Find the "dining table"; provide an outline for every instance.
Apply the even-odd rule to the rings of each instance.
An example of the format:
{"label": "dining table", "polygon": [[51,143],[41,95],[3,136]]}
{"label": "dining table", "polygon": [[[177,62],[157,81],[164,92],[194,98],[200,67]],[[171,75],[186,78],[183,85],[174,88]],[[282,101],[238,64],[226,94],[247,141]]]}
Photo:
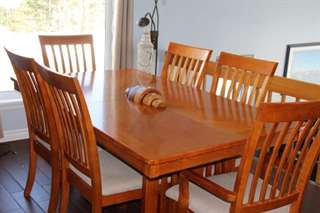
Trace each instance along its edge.
{"label": "dining table", "polygon": [[158,212],[159,179],[185,170],[202,166],[221,160],[240,156],[243,150],[253,125],[256,115],[256,108],[212,94],[205,91],[163,79],[159,77],[155,77],[146,85],[156,88],[164,98],[166,107],[159,109],[134,103],[128,100],[125,93],[127,88],[140,84],[141,71],[133,69],[122,69],[124,70],[85,72],[76,74],[83,90],[95,131],[98,145],[118,158],[139,172],[143,177],[142,189],[143,193],[142,212],[149,213]]}

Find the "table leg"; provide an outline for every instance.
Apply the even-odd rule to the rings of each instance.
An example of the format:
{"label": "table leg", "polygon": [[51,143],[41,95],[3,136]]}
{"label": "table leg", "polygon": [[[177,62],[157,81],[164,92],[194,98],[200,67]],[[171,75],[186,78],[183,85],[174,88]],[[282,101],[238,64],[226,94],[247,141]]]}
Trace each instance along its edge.
{"label": "table leg", "polygon": [[158,194],[159,190],[158,185],[158,179],[149,179],[145,177],[143,179],[143,199],[142,212],[145,213],[154,213],[158,212]]}

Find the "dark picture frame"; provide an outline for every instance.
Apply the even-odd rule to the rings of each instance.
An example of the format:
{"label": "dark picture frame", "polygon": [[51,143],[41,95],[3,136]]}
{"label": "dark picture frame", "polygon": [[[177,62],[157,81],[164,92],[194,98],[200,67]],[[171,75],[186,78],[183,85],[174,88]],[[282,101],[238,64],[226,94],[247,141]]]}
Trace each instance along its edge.
{"label": "dark picture frame", "polygon": [[[311,43],[288,44],[286,48],[285,62],[283,75],[284,77],[293,78],[299,80],[315,83],[320,83],[320,42],[313,42]],[[316,72],[319,71],[319,73]]]}

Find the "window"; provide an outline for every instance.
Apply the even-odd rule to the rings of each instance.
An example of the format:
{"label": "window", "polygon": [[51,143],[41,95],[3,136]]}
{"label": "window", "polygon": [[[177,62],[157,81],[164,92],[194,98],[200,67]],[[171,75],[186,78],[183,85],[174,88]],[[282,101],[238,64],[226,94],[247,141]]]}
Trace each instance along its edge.
{"label": "window", "polygon": [[13,90],[13,86],[9,79],[14,74],[9,60],[3,48],[1,47],[6,47],[10,50],[19,54],[30,57],[34,57],[37,61],[42,62],[42,58],[38,36],[40,34],[73,34],[86,33],[93,34],[94,38],[97,70],[102,70],[104,58],[105,18],[105,0],[0,0],[0,88],[0,92],[3,91]]}

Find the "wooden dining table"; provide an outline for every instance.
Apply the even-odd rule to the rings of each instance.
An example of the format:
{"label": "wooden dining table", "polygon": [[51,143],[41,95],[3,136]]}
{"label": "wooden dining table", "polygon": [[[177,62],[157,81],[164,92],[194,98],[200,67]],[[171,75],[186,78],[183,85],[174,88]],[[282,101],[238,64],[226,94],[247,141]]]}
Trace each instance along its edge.
{"label": "wooden dining table", "polygon": [[143,194],[142,211],[146,213],[158,212],[159,179],[167,175],[174,174],[187,169],[193,168],[224,159],[240,156],[253,125],[256,115],[256,111],[254,107],[220,97],[201,90],[157,78],[148,85],[157,88],[165,98],[166,108],[158,109],[133,103],[128,100],[125,94],[126,88],[142,83],[138,77],[141,73],[133,69],[126,70],[78,73],[77,76],[82,87],[94,127],[98,145],[111,153],[141,173],[143,177]]}
{"label": "wooden dining table", "polygon": [[111,71],[78,74],[78,78],[82,86],[95,130],[98,144],[103,148],[131,166],[143,175],[143,212],[150,213],[158,211],[158,203],[159,179],[163,176],[176,173],[183,170],[203,165],[219,160],[241,155],[245,143],[255,118],[255,108],[217,96],[208,93],[203,91],[158,78],[148,85],[157,88],[162,94],[166,103],[166,109],[157,109],[132,103],[126,98],[125,93],[126,88],[139,84],[139,71],[128,69],[127,70]]}

